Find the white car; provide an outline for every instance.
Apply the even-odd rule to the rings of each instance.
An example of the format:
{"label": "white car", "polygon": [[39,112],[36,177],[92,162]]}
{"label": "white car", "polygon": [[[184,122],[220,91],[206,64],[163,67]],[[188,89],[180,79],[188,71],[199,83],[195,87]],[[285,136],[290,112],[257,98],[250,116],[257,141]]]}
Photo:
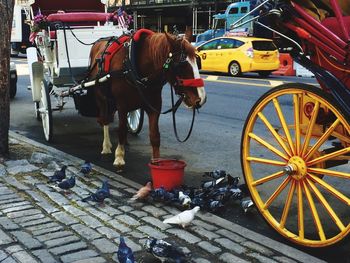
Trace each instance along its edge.
{"label": "white car", "polygon": [[16,66],[14,62],[10,62],[10,97],[11,99],[15,97],[17,90],[17,73]]}

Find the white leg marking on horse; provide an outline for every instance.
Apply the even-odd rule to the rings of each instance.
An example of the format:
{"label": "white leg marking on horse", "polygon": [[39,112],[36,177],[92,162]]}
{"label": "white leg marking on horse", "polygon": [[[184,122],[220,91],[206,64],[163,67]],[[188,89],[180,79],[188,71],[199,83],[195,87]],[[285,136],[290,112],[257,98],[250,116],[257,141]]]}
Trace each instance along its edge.
{"label": "white leg marking on horse", "polygon": [[125,150],[124,145],[122,145],[118,144],[118,146],[115,152],[115,160],[113,164],[114,166],[119,167],[124,166],[125,164],[124,155],[125,157]]}
{"label": "white leg marking on horse", "polygon": [[102,148],[103,147],[101,154],[108,154],[112,153],[111,149],[112,147],[111,140],[110,142],[109,129],[109,125],[104,125],[103,128],[103,133],[104,137],[103,142]]}
{"label": "white leg marking on horse", "polygon": [[[200,75],[199,71],[198,66],[195,59],[193,60],[192,60],[187,57],[187,59],[186,59],[192,67],[193,71],[194,78],[200,78]],[[204,87],[198,87],[197,89],[199,98],[201,99],[200,103],[201,107],[206,101],[206,93]]]}

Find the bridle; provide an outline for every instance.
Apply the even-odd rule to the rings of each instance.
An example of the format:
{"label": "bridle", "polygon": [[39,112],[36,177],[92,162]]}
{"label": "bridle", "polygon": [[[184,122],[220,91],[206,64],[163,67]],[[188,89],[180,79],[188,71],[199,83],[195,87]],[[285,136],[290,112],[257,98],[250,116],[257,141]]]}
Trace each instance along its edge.
{"label": "bridle", "polygon": [[[167,71],[171,70],[173,71],[175,75],[177,75],[178,71],[179,67],[180,68],[187,63],[188,63],[187,59],[187,55],[183,48],[180,52],[175,53],[169,53],[168,57],[163,65],[163,71]],[[176,76],[176,77],[175,81],[171,84],[175,89],[175,91],[177,87],[190,88],[204,87],[204,82],[202,78],[190,79],[183,79],[179,77]],[[177,61],[174,60],[174,55],[178,54],[179,53],[179,60]]]}
{"label": "bridle", "polygon": [[[172,112],[172,116],[174,132],[176,138],[179,142],[183,142],[187,141],[190,136],[192,132],[193,127],[195,118],[196,107],[191,108],[193,111],[191,124],[187,135],[184,139],[180,139],[177,130],[175,113],[183,101],[185,96],[183,93],[179,93],[179,87],[186,88],[196,88],[204,86],[204,82],[202,78],[187,79],[183,79],[177,76],[181,67],[183,67],[188,63],[187,58],[187,54],[182,48],[180,52],[174,53],[174,54],[170,52],[167,59],[163,65],[163,72],[172,71],[175,76],[174,82],[170,83],[171,95],[171,99],[172,105],[171,109],[162,113],[167,113],[171,111]],[[175,93],[179,98],[175,103],[174,96],[174,91],[175,89]],[[179,53],[179,59],[175,61],[174,57]]]}

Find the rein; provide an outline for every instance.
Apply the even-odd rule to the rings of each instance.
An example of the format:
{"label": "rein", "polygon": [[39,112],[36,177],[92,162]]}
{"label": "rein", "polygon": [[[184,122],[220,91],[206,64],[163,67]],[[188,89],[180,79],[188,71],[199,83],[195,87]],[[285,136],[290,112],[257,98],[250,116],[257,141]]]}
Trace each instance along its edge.
{"label": "rein", "polygon": [[[175,114],[177,110],[182,102],[182,99],[178,106],[175,105],[180,101],[178,100],[174,106],[174,92],[172,86],[171,88],[171,93],[172,109],[172,117],[174,133],[176,138],[178,142],[186,142],[189,138],[192,132],[194,124],[195,116],[195,109],[193,106],[193,111],[191,124],[188,132],[186,137],[184,139],[180,139],[180,138],[177,131],[176,120]],[[177,107],[174,107],[175,106]]]}
{"label": "rein", "polygon": [[[176,76],[176,83],[170,83],[171,95],[171,108],[163,112],[160,112],[153,107],[149,102],[144,95],[143,90],[147,88],[147,82],[151,77],[146,77],[141,79],[138,75],[135,68],[133,66],[130,58],[131,56],[131,44],[124,46],[129,49],[127,53],[128,55],[124,62],[124,66],[127,72],[126,75],[128,78],[136,87],[144,103],[152,110],[161,114],[166,114],[170,112],[172,113],[172,117],[174,133],[176,138],[178,142],[184,142],[188,140],[192,132],[194,124],[195,116],[195,109],[193,106],[193,111],[191,124],[188,133],[184,139],[180,139],[178,134],[175,115],[179,107],[184,100],[184,96],[180,95],[178,100],[175,103],[174,96],[174,91],[175,87],[180,86],[184,88],[191,88],[204,86],[204,82],[202,78],[194,79],[182,79]],[[182,51],[180,57],[180,62],[174,62],[172,53],[169,53],[168,57],[162,68],[162,74],[168,70],[173,67],[173,63],[180,64],[185,61]]]}

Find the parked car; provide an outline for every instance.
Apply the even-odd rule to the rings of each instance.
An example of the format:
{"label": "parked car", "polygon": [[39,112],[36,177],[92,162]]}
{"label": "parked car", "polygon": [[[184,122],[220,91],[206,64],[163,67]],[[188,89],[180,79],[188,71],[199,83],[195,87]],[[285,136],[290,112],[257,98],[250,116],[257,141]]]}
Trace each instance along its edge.
{"label": "parked car", "polygon": [[10,97],[11,99],[14,98],[17,92],[17,73],[16,66],[14,62],[10,62],[10,93]]}
{"label": "parked car", "polygon": [[228,36],[226,37],[220,37],[207,41],[196,47],[197,53],[197,61],[201,69],[200,70],[222,72],[227,73],[233,76],[238,76],[245,72],[257,72],[261,77],[266,77],[279,68],[280,63],[278,50],[273,41],[269,39],[250,37],[236,37]]}

